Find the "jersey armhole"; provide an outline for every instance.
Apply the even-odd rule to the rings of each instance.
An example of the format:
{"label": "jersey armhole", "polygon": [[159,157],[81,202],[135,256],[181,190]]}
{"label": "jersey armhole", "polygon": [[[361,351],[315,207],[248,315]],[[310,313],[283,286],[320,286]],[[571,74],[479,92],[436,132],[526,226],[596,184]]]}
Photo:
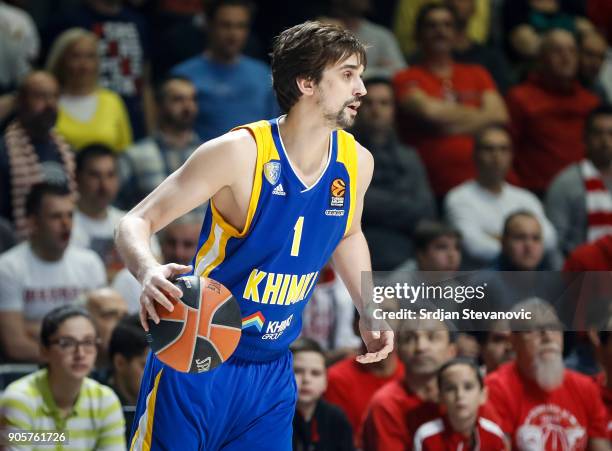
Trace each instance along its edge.
{"label": "jersey armhole", "polygon": [[249,232],[251,224],[257,208],[262,186],[262,175],[265,156],[264,147],[266,142],[262,130],[263,126],[267,125],[267,121],[262,121],[237,127],[231,130],[233,131],[243,129],[248,130],[255,141],[256,145],[256,162],[253,182],[245,224],[242,230],[240,231],[226,221],[216,208],[211,198],[210,204],[212,215],[215,223],[219,225],[228,235],[234,238],[243,238]]}
{"label": "jersey armhole", "polygon": [[343,237],[347,235],[351,227],[354,215],[357,193],[358,175],[357,151],[355,138],[351,134],[339,129],[338,134],[338,148],[337,161],[344,165],[349,175],[349,209],[347,217],[347,221]]}

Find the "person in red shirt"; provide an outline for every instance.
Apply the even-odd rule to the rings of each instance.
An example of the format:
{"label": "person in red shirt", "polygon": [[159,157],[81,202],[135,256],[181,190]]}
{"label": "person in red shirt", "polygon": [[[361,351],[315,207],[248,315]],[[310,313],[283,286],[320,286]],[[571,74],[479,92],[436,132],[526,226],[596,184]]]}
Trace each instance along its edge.
{"label": "person in red shirt", "polygon": [[542,195],[556,174],[568,165],[584,158],[583,128],[588,113],[599,104],[597,97],[582,87],[577,79],[578,65],[577,45],[573,35],[567,31],[555,29],[544,36],[540,50],[538,69],[530,75],[527,80],[511,89],[508,94],[506,100],[511,119],[511,128],[515,150],[514,167],[522,186]]}
{"label": "person in red shirt", "polygon": [[484,385],[481,373],[473,360],[464,358],[457,358],[448,362],[441,367],[437,376],[440,402],[446,411],[446,415],[421,425],[415,434],[414,443],[414,451],[457,451],[468,450],[491,451],[505,451],[509,449],[509,445],[505,436],[498,424],[479,415],[479,409],[485,403],[487,396],[487,390]]}
{"label": "person in red shirt", "polygon": [[473,147],[472,135],[486,125],[507,122],[508,116],[504,103],[489,73],[481,66],[455,63],[452,56],[456,30],[456,20],[451,9],[443,4],[426,4],[419,12],[416,22],[416,34],[420,52],[420,60],[414,65],[396,74],[393,81],[396,96],[399,104],[398,121],[400,137],[406,144],[416,147],[425,165],[434,194],[440,199],[452,188],[476,175],[472,157]]}
{"label": "person in red shirt", "polygon": [[612,235],[607,235],[594,242],[584,244],[578,247],[569,255],[564,264],[563,271],[573,271],[577,272],[584,271],[612,271]]}
{"label": "person in red shirt", "polygon": [[516,361],[503,365],[486,378],[490,402],[502,419],[500,425],[503,431],[512,438],[513,449],[546,451],[553,450],[610,450],[606,429],[607,415],[596,384],[587,376],[565,368],[562,360],[563,338],[562,327],[557,315],[551,305],[538,298],[531,298],[517,304],[512,311],[519,312],[523,309],[532,314],[532,320],[513,320],[510,325],[512,330],[511,341],[516,354]]}

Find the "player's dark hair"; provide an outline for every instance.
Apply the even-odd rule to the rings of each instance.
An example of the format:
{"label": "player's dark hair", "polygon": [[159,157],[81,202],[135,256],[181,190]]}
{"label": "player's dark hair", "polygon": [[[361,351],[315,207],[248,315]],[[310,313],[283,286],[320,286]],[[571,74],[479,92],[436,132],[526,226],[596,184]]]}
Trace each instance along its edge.
{"label": "player's dark hair", "polygon": [[601,103],[601,104],[592,110],[591,110],[586,119],[585,124],[585,134],[589,134],[593,128],[593,124],[596,118],[600,116],[612,116],[612,104],[606,103]]}
{"label": "player's dark hair", "polygon": [[459,231],[450,225],[441,222],[433,221],[421,221],[415,229],[413,236],[414,247],[417,252],[424,252],[432,242],[437,239],[444,236],[450,236],[454,237],[458,240],[461,240],[461,235]]}
{"label": "player's dark hair", "polygon": [[455,9],[451,5],[443,3],[427,3],[420,8],[415,19],[414,36],[417,41],[419,41],[426,24],[427,19],[430,13],[433,11],[441,9],[446,10],[452,15],[455,28],[457,25],[457,15]]}
{"label": "player's dark hair", "polygon": [[69,319],[75,317],[83,317],[90,321],[95,330],[95,324],[90,314],[84,307],[77,305],[63,305],[52,310],[44,316],[41,327],[40,336],[41,343],[47,348],[50,344],[51,336],[56,333],[63,323]]}
{"label": "player's dark hair", "polygon": [[320,83],[324,70],[328,67],[344,60],[353,55],[357,55],[359,63],[365,67],[367,62],[364,46],[353,33],[339,26],[312,21],[308,21],[290,28],[284,31],[274,39],[273,48],[271,55],[271,64],[274,90],[280,107],[284,112],[288,112],[298,101],[301,94],[296,82],[297,77],[309,79],[316,83]]}
{"label": "player's dark hair", "polygon": [[443,364],[439,369],[437,373],[437,383],[439,388],[441,388],[444,376],[445,371],[450,368],[457,365],[465,365],[471,368],[475,374],[481,389],[484,387],[484,382],[482,374],[475,360],[470,358],[464,357],[458,357],[450,360]]}
{"label": "player's dark hair", "polygon": [[83,148],[77,153],[76,158],[76,174],[80,174],[85,168],[88,162],[93,159],[103,157],[110,157],[114,160],[116,160],[117,156],[112,149],[105,145],[96,143],[87,146]]}
{"label": "player's dark hair", "polygon": [[516,218],[520,216],[532,218],[536,220],[539,223],[537,216],[532,212],[528,210],[522,209],[514,211],[507,216],[504,221],[502,237],[505,238],[509,232],[509,227],[512,221]]}
{"label": "player's dark hair", "polygon": [[41,182],[32,186],[27,196],[26,195],[25,210],[26,216],[32,216],[38,214],[44,197],[48,195],[61,196],[67,196],[71,195],[71,191],[66,184],[47,182]]}
{"label": "player's dark hair", "polygon": [[131,314],[119,321],[113,331],[110,339],[108,352],[111,363],[116,354],[122,355],[125,359],[129,361],[136,357],[142,356],[145,351],[149,346],[146,333],[140,324],[139,318],[137,314]]}
{"label": "player's dark hair", "polygon": [[213,0],[211,1],[205,2],[205,8],[207,17],[209,21],[213,21],[215,18],[217,13],[222,7],[229,6],[234,6],[243,7],[248,10],[251,20],[254,15],[256,10],[255,3],[251,1],[247,0]]}
{"label": "player's dark hair", "polygon": [[324,353],[322,348],[319,343],[312,339],[304,337],[299,338],[290,345],[290,350],[294,355],[301,352],[314,352],[319,354],[324,357]]}
{"label": "player's dark hair", "polygon": [[483,146],[483,142],[487,134],[492,131],[499,131],[505,133],[511,141],[509,129],[505,124],[501,123],[492,123],[482,128],[474,134],[474,151],[480,150]]}

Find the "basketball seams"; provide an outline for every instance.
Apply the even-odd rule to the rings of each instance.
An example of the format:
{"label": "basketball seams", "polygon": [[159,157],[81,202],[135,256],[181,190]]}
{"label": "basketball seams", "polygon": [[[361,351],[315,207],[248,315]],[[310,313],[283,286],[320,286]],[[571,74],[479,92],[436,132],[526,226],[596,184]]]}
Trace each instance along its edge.
{"label": "basketball seams", "polygon": [[[182,322],[182,327],[179,334],[170,342],[165,346],[161,348],[155,353],[157,356],[174,344],[182,337],[186,327],[187,327],[187,321],[188,315],[185,316],[187,317],[183,320],[177,320],[180,322]],[[170,320],[164,319],[164,321],[176,321],[176,320]],[[196,335],[197,337],[197,332]]]}
{"label": "basketball seams", "polygon": [[[230,292],[229,296],[222,301],[217,304],[210,314],[208,323],[206,336],[209,337],[211,332],[211,327],[214,316],[218,309],[222,307],[229,300],[230,300],[233,295]],[[237,328],[233,328],[231,329],[235,329]]]}
{"label": "basketball seams", "polygon": [[[241,328],[224,325],[214,323],[216,324],[211,324],[211,327],[213,327],[231,330],[236,331],[242,331],[242,329]],[[208,338],[201,335],[198,335],[203,338]],[[210,330],[208,331],[209,335],[207,336],[210,336]]]}
{"label": "basketball seams", "polygon": [[190,356],[188,360],[189,364],[187,371],[191,368],[198,338],[199,325],[200,321],[201,315],[203,296],[203,291],[207,285],[202,283],[205,279],[200,278],[199,291],[199,299],[197,317],[195,328],[194,340],[191,346],[191,352]]}

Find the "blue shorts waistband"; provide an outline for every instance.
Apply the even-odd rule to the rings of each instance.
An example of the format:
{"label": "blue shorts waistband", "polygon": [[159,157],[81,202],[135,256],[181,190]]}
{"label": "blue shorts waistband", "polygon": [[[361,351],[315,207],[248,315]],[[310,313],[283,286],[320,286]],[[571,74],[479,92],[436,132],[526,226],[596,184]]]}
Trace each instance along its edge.
{"label": "blue shorts waistband", "polygon": [[256,345],[252,345],[241,341],[230,358],[236,357],[237,358],[248,361],[265,362],[276,360],[286,355],[289,350],[288,348],[278,349],[266,349]]}

